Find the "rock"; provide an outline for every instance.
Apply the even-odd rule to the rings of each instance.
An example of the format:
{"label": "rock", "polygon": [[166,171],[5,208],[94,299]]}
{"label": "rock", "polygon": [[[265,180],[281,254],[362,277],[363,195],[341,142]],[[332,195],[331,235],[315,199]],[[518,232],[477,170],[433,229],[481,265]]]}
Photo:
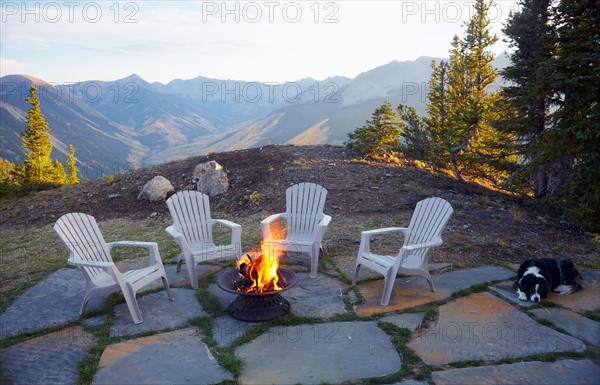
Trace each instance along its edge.
{"label": "rock", "polygon": [[161,176],[157,176],[145,184],[138,196],[137,199],[140,200],[148,199],[150,201],[157,201],[164,200],[170,192],[176,191],[170,181],[165,178]]}
{"label": "rock", "polygon": [[197,190],[210,196],[215,196],[227,191],[229,187],[228,177],[221,165],[214,161],[209,161],[209,162],[198,164],[195,168],[193,174],[194,177],[197,181]]}

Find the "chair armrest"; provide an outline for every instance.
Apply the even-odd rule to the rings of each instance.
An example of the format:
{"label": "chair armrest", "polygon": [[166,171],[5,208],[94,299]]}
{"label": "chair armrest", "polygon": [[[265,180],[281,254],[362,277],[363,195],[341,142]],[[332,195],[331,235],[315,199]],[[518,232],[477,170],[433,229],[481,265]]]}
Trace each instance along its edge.
{"label": "chair armrest", "polygon": [[383,228],[364,231],[363,230],[362,235],[365,236],[365,235],[369,237],[373,235],[377,235],[384,234],[399,232],[406,233],[407,229],[408,228],[396,227],[391,227],[387,228]]}
{"label": "chair armrest", "polygon": [[140,247],[150,249],[154,247],[158,243],[154,242],[150,242],[130,241],[118,241],[116,242],[111,242],[107,243],[107,244],[110,250],[114,247]]}
{"label": "chair armrest", "polygon": [[228,220],[222,219],[214,219],[213,222],[221,224],[232,229],[239,228],[241,228],[241,225],[238,224]]}
{"label": "chair armrest", "polygon": [[273,214],[262,220],[260,223],[261,230],[262,234],[262,238],[263,240],[267,239],[271,239],[271,230],[270,226],[274,221],[283,217],[285,213],[276,213],[278,214]]}
{"label": "chair armrest", "polygon": [[285,213],[276,213],[278,214],[273,214],[264,219],[260,222],[262,228],[263,226],[264,225],[268,225],[278,219],[282,217]]}
{"label": "chair armrest", "polygon": [[390,227],[386,228],[383,228],[364,231],[361,234],[361,240],[359,248],[359,254],[364,253],[362,252],[370,253],[370,241],[372,236],[377,235],[381,235],[401,232],[406,236],[408,229],[401,227]]}
{"label": "chair armrest", "polygon": [[96,261],[91,261],[74,258],[69,258],[67,262],[72,265],[77,266],[100,268],[106,270],[112,266],[114,266],[114,262]]}
{"label": "chair armrest", "polygon": [[235,245],[241,249],[241,235],[242,229],[241,225],[238,224],[228,220],[222,219],[213,219],[214,223],[218,223],[225,226],[230,228],[231,230],[231,239],[230,244],[231,244]]}
{"label": "chair armrest", "polygon": [[150,242],[128,241],[119,241],[107,243],[110,251],[115,246],[124,247],[138,247],[145,248],[148,250],[150,258],[150,264],[153,265],[157,264],[162,266],[162,261],[159,253],[158,246],[157,242]]}
{"label": "chair armrest", "polygon": [[327,227],[331,221],[332,219],[332,217],[328,215],[324,215],[324,216],[320,222],[319,222],[318,226],[322,226]]}
{"label": "chair armrest", "polygon": [[428,242],[418,243],[420,244],[414,244],[402,247],[402,250],[409,251],[414,251],[420,249],[434,247],[442,244],[443,242],[441,238],[437,238]]}
{"label": "chair armrest", "polygon": [[171,225],[164,230],[174,238],[182,238],[183,236],[183,234],[179,231],[178,231],[174,225]]}

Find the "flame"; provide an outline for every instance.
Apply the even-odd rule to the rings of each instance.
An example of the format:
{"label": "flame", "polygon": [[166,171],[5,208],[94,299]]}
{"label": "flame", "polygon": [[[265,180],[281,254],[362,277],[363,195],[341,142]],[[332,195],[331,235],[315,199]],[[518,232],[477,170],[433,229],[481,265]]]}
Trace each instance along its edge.
{"label": "flame", "polygon": [[245,276],[249,278],[252,282],[252,286],[244,290],[247,292],[257,292],[261,293],[271,291],[279,291],[284,288],[281,286],[278,272],[279,264],[279,256],[276,252],[271,243],[271,239],[281,239],[280,235],[285,234],[285,228],[280,226],[278,221],[271,225],[271,236],[262,240],[259,251],[252,251],[244,255],[236,261],[238,271],[242,271],[242,264],[246,264],[245,271]]}

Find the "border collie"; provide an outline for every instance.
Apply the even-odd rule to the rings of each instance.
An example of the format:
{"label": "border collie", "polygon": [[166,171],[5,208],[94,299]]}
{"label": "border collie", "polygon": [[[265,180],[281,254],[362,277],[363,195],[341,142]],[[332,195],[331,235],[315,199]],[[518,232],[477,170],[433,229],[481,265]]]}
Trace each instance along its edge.
{"label": "border collie", "polygon": [[546,297],[549,291],[557,292],[561,295],[572,293],[582,289],[583,278],[570,259],[560,259],[558,260],[547,258],[541,259],[533,259],[527,260],[521,264],[517,274],[517,278],[513,285],[520,300],[525,301],[540,302],[541,299]]}

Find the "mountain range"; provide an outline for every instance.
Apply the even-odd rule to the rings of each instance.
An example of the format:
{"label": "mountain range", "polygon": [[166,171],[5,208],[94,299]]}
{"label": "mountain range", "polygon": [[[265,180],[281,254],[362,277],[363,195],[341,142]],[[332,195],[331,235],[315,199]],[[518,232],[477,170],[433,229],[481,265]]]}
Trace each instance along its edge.
{"label": "mountain range", "polygon": [[[213,79],[200,76],[189,80],[173,80],[167,84],[149,83],[135,74],[115,81],[85,81],[74,84],[52,84],[28,75],[10,75],[0,78],[0,156],[14,163],[21,163],[25,156],[19,135],[25,128],[25,117],[30,106],[25,100],[32,84],[36,84],[42,112],[49,124],[54,145],[53,157],[63,162],[69,154],[68,144],[74,145],[82,179],[89,179],[117,173],[127,169],[156,164],[196,155],[261,146],[269,143],[305,145],[314,144],[342,144],[347,138],[347,134],[363,124],[386,98],[395,106],[401,103],[415,107],[419,113],[424,113],[431,62],[440,58],[422,57],[413,61],[391,62],[360,74],[353,79],[337,76],[321,80],[307,78],[292,82],[274,83]],[[499,55],[495,65],[500,68],[506,65],[505,55]]]}

